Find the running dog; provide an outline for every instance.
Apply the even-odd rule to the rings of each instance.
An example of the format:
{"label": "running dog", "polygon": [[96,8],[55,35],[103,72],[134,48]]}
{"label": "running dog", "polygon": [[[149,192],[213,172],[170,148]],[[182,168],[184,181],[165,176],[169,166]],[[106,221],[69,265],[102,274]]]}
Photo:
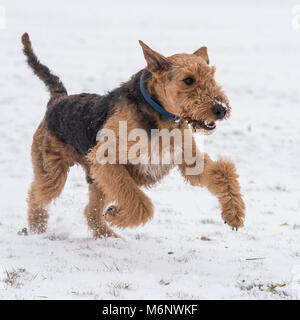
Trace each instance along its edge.
{"label": "running dog", "polygon": [[[46,231],[48,218],[47,206],[60,194],[64,187],[70,167],[76,164],[81,165],[86,173],[86,179],[89,186],[89,202],[84,211],[89,228],[92,230],[94,238],[118,236],[110,227],[115,226],[120,228],[140,226],[153,217],[153,206],[149,198],[141,191],[140,186],[151,187],[169,173],[172,168],[177,166],[187,182],[194,186],[205,187],[218,198],[221,207],[222,217],[227,224],[236,230],[244,225],[245,207],[240,191],[237,172],[233,163],[224,159],[213,161],[207,154],[203,154],[203,170],[198,174],[188,174],[186,170],[194,165],[183,160],[179,165],[173,161],[168,164],[123,163],[117,156],[116,163],[100,163],[96,153],[105,141],[97,139],[97,135],[104,129],[112,130],[118,138],[120,134],[120,123],[126,121],[128,131],[141,128],[146,131],[149,141],[151,130],[156,129],[201,131],[207,134],[215,130],[217,122],[228,118],[231,110],[228,98],[214,79],[215,67],[210,65],[206,47],[202,47],[191,54],[177,54],[167,57],[153,50],[140,40],[147,67],[132,76],[130,80],[105,95],[90,94],[86,93],[70,95],[58,77],[52,74],[46,66],[40,63],[33,51],[28,34],[22,35],[23,51],[32,70],[45,84],[51,94],[45,115],[34,135],[31,153],[34,172],[34,178],[28,195],[28,220],[31,233],[41,233]],[[193,155],[201,154],[192,138],[191,147]],[[179,150],[175,140],[171,142],[170,152],[174,154]],[[128,141],[125,154],[134,143]],[[162,142],[159,146],[160,154],[164,152]]]}

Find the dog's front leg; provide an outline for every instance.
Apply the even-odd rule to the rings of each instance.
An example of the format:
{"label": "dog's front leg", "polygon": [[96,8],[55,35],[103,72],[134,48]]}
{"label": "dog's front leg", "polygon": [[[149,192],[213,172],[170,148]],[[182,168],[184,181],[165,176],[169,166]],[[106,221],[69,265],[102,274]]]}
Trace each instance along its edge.
{"label": "dog's front leg", "polygon": [[138,187],[124,166],[119,164],[101,164],[97,161],[96,152],[90,152],[89,157],[91,167],[91,175],[94,181],[97,185],[104,193],[107,199],[105,203],[116,201],[117,203],[116,210],[113,210],[105,216],[107,222],[108,222],[112,225],[122,228],[131,227],[135,227],[139,225],[144,224],[153,217],[153,207],[150,200]]}
{"label": "dog's front leg", "polygon": [[[202,173],[194,175],[187,174],[187,169],[192,167],[194,165],[188,165],[184,162],[178,166],[182,174],[189,183],[195,186],[207,187],[211,193],[217,196],[222,209],[222,217],[226,223],[227,223],[233,228],[238,228],[243,226],[245,215],[245,207],[240,190],[238,179],[238,174],[236,173],[236,169],[234,165],[231,161],[222,159],[215,161],[211,160],[207,154],[204,154],[200,160],[202,161]],[[200,151],[196,153],[200,155]]]}

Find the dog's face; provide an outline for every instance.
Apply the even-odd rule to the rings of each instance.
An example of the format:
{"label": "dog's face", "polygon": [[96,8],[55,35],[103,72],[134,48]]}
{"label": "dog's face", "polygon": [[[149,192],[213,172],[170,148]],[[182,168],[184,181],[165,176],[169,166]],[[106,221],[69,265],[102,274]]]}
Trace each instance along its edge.
{"label": "dog's face", "polygon": [[159,100],[167,111],[179,116],[187,121],[196,129],[201,129],[206,133],[211,133],[216,127],[216,121],[228,118],[230,114],[230,107],[228,99],[214,78],[216,68],[209,66],[209,59],[207,53],[206,47],[202,47],[192,54],[176,54],[169,57],[166,57],[156,52],[140,41],[147,64],[147,68],[152,74],[152,84]]}

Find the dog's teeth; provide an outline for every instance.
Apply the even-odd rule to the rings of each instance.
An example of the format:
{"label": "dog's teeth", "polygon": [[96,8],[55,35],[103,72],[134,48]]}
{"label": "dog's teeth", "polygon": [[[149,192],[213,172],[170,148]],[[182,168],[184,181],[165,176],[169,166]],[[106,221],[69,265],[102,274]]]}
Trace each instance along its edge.
{"label": "dog's teeth", "polygon": [[212,128],[215,126],[215,123],[211,121],[205,120],[204,123],[207,127]]}

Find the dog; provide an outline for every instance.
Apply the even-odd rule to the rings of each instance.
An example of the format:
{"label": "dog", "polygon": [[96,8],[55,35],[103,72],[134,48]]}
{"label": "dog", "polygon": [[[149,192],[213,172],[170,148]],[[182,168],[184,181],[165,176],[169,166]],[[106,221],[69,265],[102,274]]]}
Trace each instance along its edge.
{"label": "dog", "polygon": [[[202,47],[191,54],[177,54],[167,57],[153,50],[143,42],[139,41],[143,51],[147,66],[132,76],[130,80],[105,95],[90,94],[86,93],[69,95],[63,84],[58,77],[52,74],[48,68],[40,62],[33,51],[29,35],[25,32],[22,37],[23,51],[32,70],[45,84],[50,93],[46,114],[34,134],[31,152],[34,174],[28,197],[28,222],[31,233],[42,233],[46,231],[49,215],[46,207],[59,196],[64,187],[70,167],[76,164],[81,165],[85,172],[89,190],[89,202],[85,208],[84,213],[94,238],[109,237],[120,237],[112,230],[113,225],[120,228],[135,227],[144,224],[153,217],[153,206],[149,198],[142,192],[141,187],[151,187],[169,173],[172,168],[177,167],[186,181],[194,186],[206,187],[219,201],[224,222],[236,230],[244,225],[245,208],[235,167],[231,161],[222,158],[214,162],[209,155],[198,150],[192,134],[199,130],[208,135],[216,129],[216,123],[229,117],[231,110],[228,98],[214,78],[216,68],[210,65],[207,48]],[[160,162],[155,164],[135,163],[126,163],[118,156],[115,163],[99,163],[98,151],[105,142],[97,137],[105,130],[110,130],[120,139],[120,124],[125,122],[128,130],[143,129],[149,141],[152,129],[176,130],[180,132],[188,129],[191,134],[190,148],[193,156],[201,153],[203,161],[203,170],[197,174],[189,174],[187,169],[192,169],[195,165],[183,161],[178,164],[173,161],[167,164],[162,163],[162,156],[158,156]],[[174,155],[180,149],[173,138],[169,151]],[[128,141],[124,151],[127,156],[134,142]],[[163,144],[159,143],[159,153],[165,152]],[[139,150],[138,154],[142,156],[144,151]],[[115,148],[120,149],[120,141]]]}

